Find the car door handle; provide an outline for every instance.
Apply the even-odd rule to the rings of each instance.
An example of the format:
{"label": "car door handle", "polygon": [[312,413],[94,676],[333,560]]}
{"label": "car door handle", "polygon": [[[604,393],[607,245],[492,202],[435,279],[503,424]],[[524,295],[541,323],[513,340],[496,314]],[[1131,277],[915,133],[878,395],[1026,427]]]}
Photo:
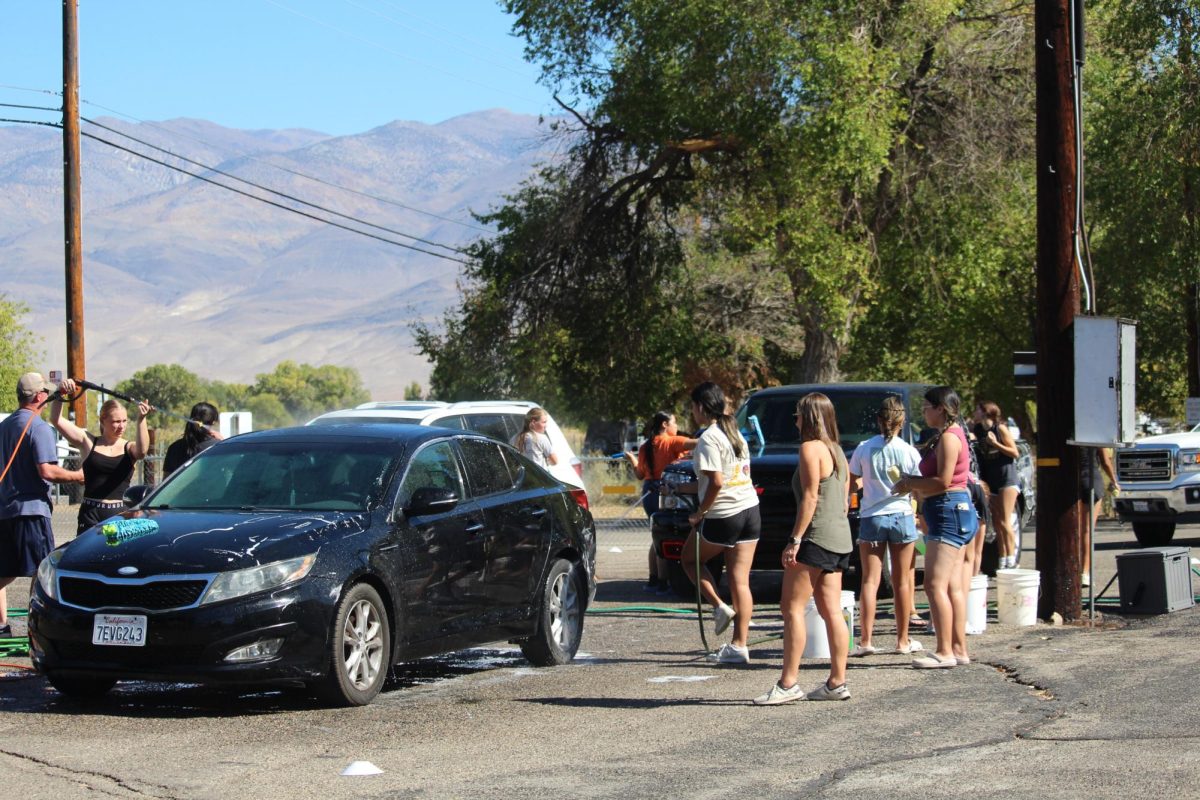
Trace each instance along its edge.
{"label": "car door handle", "polygon": [[385,552],[400,548],[400,543],[393,543],[391,544],[384,545],[379,548],[379,552]]}
{"label": "car door handle", "polygon": [[543,507],[532,509],[527,509],[526,512],[527,515],[533,517],[539,517],[543,516],[547,513],[547,509]]}
{"label": "car door handle", "polygon": [[464,530],[468,533],[476,533],[484,529],[486,525],[482,522],[480,522],[467,526]]}

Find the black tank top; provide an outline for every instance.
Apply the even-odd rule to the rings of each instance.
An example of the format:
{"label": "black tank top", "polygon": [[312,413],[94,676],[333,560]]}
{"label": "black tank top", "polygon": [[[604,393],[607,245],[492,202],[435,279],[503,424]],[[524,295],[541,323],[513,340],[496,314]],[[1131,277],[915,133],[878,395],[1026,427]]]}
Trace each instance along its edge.
{"label": "black tank top", "polygon": [[131,442],[127,441],[120,456],[111,456],[98,453],[95,448],[95,437],[92,437],[93,449],[83,463],[84,481],[84,497],[96,500],[120,500],[130,484],[134,468],[134,461],[127,451]]}

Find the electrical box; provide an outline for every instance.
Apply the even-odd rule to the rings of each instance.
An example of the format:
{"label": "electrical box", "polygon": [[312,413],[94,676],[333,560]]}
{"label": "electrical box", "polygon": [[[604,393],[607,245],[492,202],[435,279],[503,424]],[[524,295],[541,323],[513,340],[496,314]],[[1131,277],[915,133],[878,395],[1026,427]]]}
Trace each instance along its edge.
{"label": "electrical box", "polygon": [[1184,547],[1159,547],[1127,552],[1116,556],[1121,611],[1125,613],[1150,614],[1161,614],[1192,607],[1195,603],[1192,588],[1189,550]]}
{"label": "electrical box", "polygon": [[1133,443],[1136,431],[1135,387],[1136,369],[1135,347],[1136,323],[1130,320],[1102,317],[1077,316],[1074,321],[1074,379],[1075,427],[1072,444],[1111,447]]}
{"label": "electrical box", "polygon": [[225,438],[252,431],[252,412],[240,411],[236,412],[221,412],[219,416],[219,426],[221,434]]}

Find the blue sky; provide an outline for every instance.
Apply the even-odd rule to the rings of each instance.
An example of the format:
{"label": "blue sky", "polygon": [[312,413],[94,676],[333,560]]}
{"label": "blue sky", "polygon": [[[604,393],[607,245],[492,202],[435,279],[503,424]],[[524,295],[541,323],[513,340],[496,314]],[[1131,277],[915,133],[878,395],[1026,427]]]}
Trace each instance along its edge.
{"label": "blue sky", "polygon": [[[147,121],[191,116],[235,128],[308,128],[332,134],[357,133],[397,119],[435,123],[464,113],[497,107],[532,114],[556,112],[550,93],[535,82],[539,71],[522,60],[522,42],[510,34],[512,19],[492,0],[206,0],[79,0],[81,113],[86,116],[121,114]],[[0,0],[0,102],[57,106],[59,99],[23,90],[61,90],[61,4],[47,0]],[[56,115],[0,107],[0,117],[54,120]]]}

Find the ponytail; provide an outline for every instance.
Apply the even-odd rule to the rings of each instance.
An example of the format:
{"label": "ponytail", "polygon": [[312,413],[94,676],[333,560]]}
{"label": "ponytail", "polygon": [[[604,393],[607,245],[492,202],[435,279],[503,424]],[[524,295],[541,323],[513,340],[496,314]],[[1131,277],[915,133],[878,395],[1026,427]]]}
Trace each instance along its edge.
{"label": "ponytail", "polygon": [[729,441],[736,458],[743,459],[748,455],[748,448],[738,428],[735,418],[726,411],[726,399],[721,389],[714,382],[705,382],[695,387],[691,394],[691,398],[717,426]]}

